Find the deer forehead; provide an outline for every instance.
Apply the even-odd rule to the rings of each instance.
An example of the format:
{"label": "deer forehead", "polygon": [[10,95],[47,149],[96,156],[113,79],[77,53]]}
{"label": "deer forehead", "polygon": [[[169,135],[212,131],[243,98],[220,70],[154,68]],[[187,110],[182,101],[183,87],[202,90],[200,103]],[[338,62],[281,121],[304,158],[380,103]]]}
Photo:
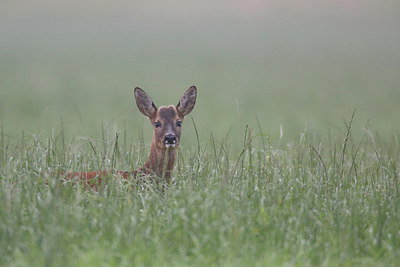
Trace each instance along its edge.
{"label": "deer forehead", "polygon": [[174,121],[178,119],[179,119],[178,114],[178,113],[175,106],[171,105],[169,106],[162,106],[158,108],[157,115],[157,119],[161,121],[167,122],[170,121]]}

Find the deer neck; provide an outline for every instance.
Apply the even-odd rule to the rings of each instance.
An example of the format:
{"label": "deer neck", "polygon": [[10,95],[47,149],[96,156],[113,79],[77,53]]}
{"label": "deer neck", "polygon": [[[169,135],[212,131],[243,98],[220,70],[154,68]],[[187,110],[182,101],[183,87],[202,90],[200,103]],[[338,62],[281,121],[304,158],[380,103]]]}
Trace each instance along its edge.
{"label": "deer neck", "polygon": [[154,140],[151,145],[149,158],[148,159],[144,166],[146,169],[151,171],[151,172],[159,177],[164,178],[168,181],[170,180],[172,171],[175,163],[176,155],[176,148],[161,148],[157,147]]}

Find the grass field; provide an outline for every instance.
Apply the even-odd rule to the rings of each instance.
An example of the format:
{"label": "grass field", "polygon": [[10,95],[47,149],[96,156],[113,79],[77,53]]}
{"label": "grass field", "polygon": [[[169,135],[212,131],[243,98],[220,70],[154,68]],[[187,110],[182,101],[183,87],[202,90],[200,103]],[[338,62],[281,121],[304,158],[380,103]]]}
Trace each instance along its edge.
{"label": "grass field", "polygon": [[211,138],[205,142],[181,149],[173,181],[163,193],[155,184],[127,182],[112,176],[97,193],[56,175],[57,170],[131,169],[139,166],[146,154],[147,147],[140,143],[131,144],[106,133],[104,139],[89,143],[88,139],[64,139],[62,130],[58,129],[43,142],[43,136],[20,135],[15,142],[6,143],[2,137],[0,219],[0,259],[1,265],[28,266],[79,266],[184,265],[269,266],[273,265],[320,266],[395,266],[400,257],[399,208],[399,136],[388,142],[383,141],[366,129],[358,143],[353,142],[350,123],[341,139],[314,139],[310,133],[303,133],[298,142],[271,145],[266,132],[248,128],[241,143],[241,150],[234,150],[231,141]]}
{"label": "grass field", "polygon": [[[400,120],[400,59],[399,4],[394,1],[353,1],[346,6],[340,1],[294,1],[285,4],[281,1],[254,1],[245,5],[241,1],[201,2],[164,2],[84,1],[40,1],[34,3],[5,1],[0,7],[0,266],[7,266],[384,266],[397,266],[400,259]],[[112,174],[98,191],[89,190],[77,182],[65,180],[59,172],[105,170],[133,170],[142,165],[148,156],[152,127],[135,106],[132,88],[139,86],[149,93],[157,105],[176,104],[183,92],[191,85],[198,86],[197,106],[184,122],[182,140],[172,183],[168,185],[157,185],[146,182],[124,181]]]}

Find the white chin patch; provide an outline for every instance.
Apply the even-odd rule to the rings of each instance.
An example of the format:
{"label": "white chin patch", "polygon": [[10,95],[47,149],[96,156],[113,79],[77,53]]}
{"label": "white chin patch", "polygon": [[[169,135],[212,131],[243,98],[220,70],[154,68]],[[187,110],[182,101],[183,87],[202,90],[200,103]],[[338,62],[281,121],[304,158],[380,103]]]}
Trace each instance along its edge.
{"label": "white chin patch", "polygon": [[172,148],[176,146],[176,144],[165,144],[165,147],[168,148]]}

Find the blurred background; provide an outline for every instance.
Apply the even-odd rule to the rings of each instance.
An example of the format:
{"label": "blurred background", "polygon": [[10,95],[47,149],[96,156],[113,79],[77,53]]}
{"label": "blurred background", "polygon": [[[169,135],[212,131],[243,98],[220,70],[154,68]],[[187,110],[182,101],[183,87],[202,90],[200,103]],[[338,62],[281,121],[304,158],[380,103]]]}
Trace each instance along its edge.
{"label": "blurred background", "polygon": [[[0,4],[0,123],[8,136],[25,131],[33,133],[49,133],[54,128],[59,128],[62,121],[69,136],[101,137],[101,125],[128,132],[133,139],[144,129],[145,134],[152,132],[148,122],[137,109],[133,96],[133,87],[139,86],[151,95],[156,105],[176,104],[185,90],[192,85],[198,86],[198,103],[190,117],[196,122],[201,138],[206,139],[211,133],[222,138],[233,125],[230,135],[233,139],[242,138],[245,124],[257,128],[256,115],[263,129],[267,129],[272,138],[278,138],[283,128],[284,139],[296,139],[304,129],[323,135],[332,129],[344,132],[343,120],[349,118],[356,107],[355,131],[363,128],[369,118],[372,122],[371,128],[385,135],[398,134],[400,118],[400,1],[351,0],[321,1],[298,0],[284,1],[239,0],[201,1],[106,1],[48,0],[28,1],[2,0]],[[191,118],[185,121],[184,140],[191,141],[194,134]],[[151,138],[146,136],[145,140],[148,144]]]}

